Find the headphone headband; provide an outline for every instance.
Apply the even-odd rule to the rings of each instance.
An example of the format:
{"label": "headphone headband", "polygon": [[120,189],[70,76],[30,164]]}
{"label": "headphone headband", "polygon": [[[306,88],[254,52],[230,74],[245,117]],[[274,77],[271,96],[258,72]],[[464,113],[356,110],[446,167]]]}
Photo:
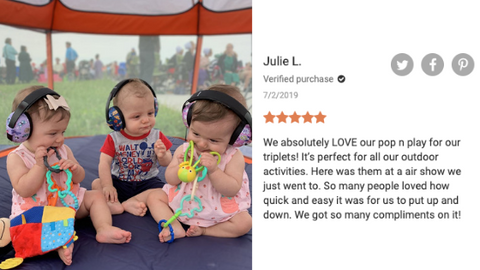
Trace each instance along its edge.
{"label": "headphone headband", "polygon": [[207,100],[221,104],[235,113],[241,120],[239,124],[235,129],[230,139],[229,144],[237,147],[251,142],[252,134],[252,118],[250,112],[238,101],[236,99],[225,93],[213,90],[204,90],[195,93],[185,102],[182,108],[182,117],[187,128],[189,127],[192,119],[195,101],[200,100]]}
{"label": "headphone headband", "polygon": [[184,104],[182,108],[182,111],[188,103],[190,103],[196,100],[208,100],[212,101],[217,102],[223,105],[234,112],[240,118],[243,123],[250,125],[250,129],[252,126],[252,117],[249,111],[239,102],[236,99],[225,93],[213,90],[203,90],[198,92],[197,92],[190,97]]}
{"label": "headphone headband", "polygon": [[48,95],[55,95],[60,96],[58,93],[48,88],[41,88],[36,90],[31,93],[21,101],[19,105],[18,105],[11,118],[8,126],[11,128],[14,128],[16,123],[17,122],[19,117],[23,114],[34,104],[39,100],[44,97]]}

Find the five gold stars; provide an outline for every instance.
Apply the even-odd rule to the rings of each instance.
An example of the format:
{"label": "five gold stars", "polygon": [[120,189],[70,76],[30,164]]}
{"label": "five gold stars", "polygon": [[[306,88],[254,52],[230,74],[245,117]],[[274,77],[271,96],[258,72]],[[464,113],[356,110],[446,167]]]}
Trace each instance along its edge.
{"label": "five gold stars", "polygon": [[326,116],[327,115],[323,115],[320,111],[317,115],[312,115],[307,111],[304,115],[300,115],[295,111],[290,115],[285,114],[282,110],[279,115],[274,115],[269,111],[267,115],[264,115],[265,119],[265,123],[275,123],[274,120],[276,118],[278,119],[278,123],[287,123],[287,119],[290,118],[290,123],[301,123],[299,118],[302,118],[304,123],[314,123],[314,122],[312,122],[312,118],[316,118],[315,119],[315,124],[320,122],[325,123],[324,120]]}

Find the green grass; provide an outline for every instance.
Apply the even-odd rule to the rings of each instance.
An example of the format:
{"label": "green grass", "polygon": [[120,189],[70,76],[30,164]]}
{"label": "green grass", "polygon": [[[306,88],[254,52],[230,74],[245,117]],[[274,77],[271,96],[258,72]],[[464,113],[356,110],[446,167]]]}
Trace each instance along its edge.
{"label": "green grass", "polygon": [[[68,82],[58,82],[54,84],[54,90],[65,97],[71,109],[71,118],[65,136],[86,136],[102,134],[107,134],[111,132],[105,121],[105,108],[108,96],[111,90],[116,83],[108,79],[104,80]],[[180,110],[174,110],[160,104],[156,119],[156,123],[155,127],[161,130],[166,135],[184,137],[185,127],[181,118],[181,114]],[[0,85],[0,113],[5,124],[7,117],[11,112],[11,108],[14,97],[18,91],[35,84],[18,84],[14,85]],[[1,136],[0,137],[0,145],[17,145],[9,141],[6,137],[6,124],[0,125]]]}

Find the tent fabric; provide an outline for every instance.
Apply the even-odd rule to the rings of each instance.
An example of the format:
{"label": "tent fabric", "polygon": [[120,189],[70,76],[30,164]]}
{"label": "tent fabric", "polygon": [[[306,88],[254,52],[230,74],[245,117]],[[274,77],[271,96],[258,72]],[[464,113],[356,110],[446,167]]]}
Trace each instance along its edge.
{"label": "tent fabric", "polygon": [[54,31],[99,34],[134,35],[212,35],[252,33],[252,0],[233,1],[221,0],[200,2],[188,0],[165,1],[145,0],[138,1],[122,0],[104,0],[100,1],[92,0],[24,0],[20,1],[2,0],[0,4],[0,23],[8,25],[45,31]]}
{"label": "tent fabric", "polygon": [[[91,220],[87,218],[75,221],[75,229],[79,238],[74,244],[73,264],[68,267],[64,265],[55,252],[26,259],[17,269],[67,269],[71,270],[82,269],[192,269],[252,269],[252,231],[239,238],[220,238],[204,236],[177,239],[171,244],[158,242],[158,229],[157,225],[149,213],[143,217],[134,216],[128,213],[113,216],[113,224],[132,233],[131,243],[119,245],[98,243],[95,239],[95,231]],[[65,139],[65,144],[71,148],[77,160],[85,168],[86,178],[80,185],[89,189],[93,180],[98,177],[98,170],[99,150],[107,135],[99,135],[95,136]],[[8,217],[10,213],[12,188],[6,170],[6,157],[0,157],[0,217]],[[15,256],[11,245],[0,249],[0,262]],[[169,137],[173,144],[171,151],[173,151],[185,141],[174,137]],[[246,164],[246,171],[250,179],[250,190],[252,182],[252,164]],[[160,172],[159,176],[164,180],[164,167]]]}
{"label": "tent fabric", "polygon": [[[117,14],[126,14],[149,15],[168,15],[181,13],[190,9],[194,4],[192,0],[178,0],[174,1],[158,0],[142,0],[138,1],[124,0],[107,1],[89,0],[62,0],[61,2],[70,9],[79,11],[92,12],[97,12]],[[193,1],[196,3],[199,1]]]}
{"label": "tent fabric", "polygon": [[[142,15],[151,14],[155,15],[179,13],[190,9],[194,4],[198,3],[198,0],[139,0],[135,1],[127,0],[103,1],[93,0],[61,0],[65,5],[71,9],[82,11],[91,11],[115,13],[122,13],[129,14],[133,13]],[[237,0],[233,1],[229,0],[204,0],[203,5],[210,10],[219,11],[230,11],[239,9],[252,8],[252,0]],[[17,0],[15,1],[36,6],[41,6],[46,5],[52,1],[50,0]]]}
{"label": "tent fabric", "polygon": [[[53,74],[51,48],[51,32],[71,32],[91,34],[132,35],[198,35],[197,51],[202,43],[202,35],[209,35],[244,34],[252,32],[252,0],[206,0],[205,2],[196,0],[139,0],[135,1],[123,0],[23,0],[0,0],[0,24],[4,24],[47,33],[47,57],[49,74]],[[199,53],[195,62],[193,82],[191,91],[195,93],[197,84]],[[53,76],[49,76],[49,87],[53,88]]]}

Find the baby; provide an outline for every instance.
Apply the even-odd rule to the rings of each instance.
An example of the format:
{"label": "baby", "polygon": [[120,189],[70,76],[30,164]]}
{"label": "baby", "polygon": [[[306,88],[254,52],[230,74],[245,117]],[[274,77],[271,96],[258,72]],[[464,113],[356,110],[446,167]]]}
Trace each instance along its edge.
{"label": "baby", "polygon": [[[193,142],[193,150],[194,160],[199,160],[199,167],[203,166],[207,170],[205,179],[198,183],[198,188],[195,192],[196,201],[188,201],[188,206],[183,206],[185,196],[191,194],[194,187],[194,182],[182,182],[178,177],[179,166],[185,159],[185,152],[190,153],[189,142],[177,148],[165,174],[167,184],[163,187],[164,192],[152,192],[147,201],[150,211],[157,223],[171,218],[174,213],[181,211],[180,216],[170,224],[171,230],[168,226],[159,232],[159,241],[169,243],[172,239],[171,231],[174,233],[174,238],[189,237],[204,235],[220,237],[237,237],[245,234],[252,228],[252,219],[248,211],[251,202],[248,177],[244,169],[245,165],[244,158],[238,146],[251,142],[251,115],[246,109],[245,99],[236,86],[226,85],[213,85],[208,90],[197,92],[184,105],[183,116],[186,126],[190,128],[186,139]],[[185,232],[182,224],[190,226]],[[219,160],[216,153],[221,155]],[[204,170],[197,173],[204,174]],[[197,207],[202,209],[194,211]],[[201,202],[201,207],[196,203]]]}
{"label": "baby", "polygon": [[[7,137],[14,142],[21,142],[21,144],[7,156],[7,171],[13,187],[12,196],[12,210],[10,220],[35,206],[64,206],[54,192],[49,191],[46,176],[48,166],[57,162],[62,172],[55,174],[55,183],[62,189],[66,189],[67,174],[63,171],[70,170],[72,185],[71,190],[78,200],[78,209],[76,213],[76,218],[83,218],[89,215],[96,230],[96,240],[101,243],[128,243],[131,239],[131,233],[116,227],[112,226],[112,220],[109,208],[101,192],[97,191],[87,190],[79,185],[85,178],[85,170],[76,160],[70,148],[64,144],[64,133],[67,128],[70,118],[70,109],[64,98],[55,92],[42,86],[32,86],[18,92],[13,102],[12,112],[7,121]],[[61,248],[57,249],[59,256],[66,265],[70,265],[72,261],[73,243],[67,249]],[[68,196],[63,200],[69,205],[74,205],[74,199]],[[47,157],[47,162],[44,162],[44,157]],[[58,199],[52,201],[52,197]]]}
{"label": "baby", "polygon": [[159,172],[157,163],[162,166],[167,166],[173,157],[169,149],[172,145],[169,139],[160,131],[154,128],[158,106],[155,93],[148,83],[139,79],[127,79],[118,83],[111,92],[108,103],[113,99],[113,107],[107,109],[108,124],[114,131],[108,135],[101,149],[99,168],[99,178],[92,183],[92,189],[102,190],[113,214],[118,214],[125,211],[138,216],[144,216],[147,210],[146,202],[149,193],[156,189],[161,190],[164,184],[157,176]]}

